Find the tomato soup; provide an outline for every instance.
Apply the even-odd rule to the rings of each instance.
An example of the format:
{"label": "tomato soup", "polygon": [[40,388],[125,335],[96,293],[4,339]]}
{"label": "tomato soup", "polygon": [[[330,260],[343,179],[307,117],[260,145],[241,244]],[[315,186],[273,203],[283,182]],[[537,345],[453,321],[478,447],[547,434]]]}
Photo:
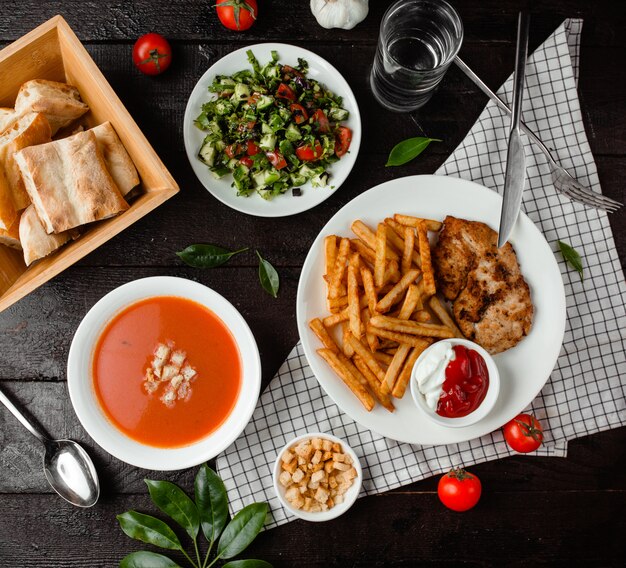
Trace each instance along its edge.
{"label": "tomato soup", "polygon": [[170,448],[191,444],[213,432],[224,422],[234,407],[240,389],[242,368],[239,351],[233,336],[225,325],[213,312],[196,302],[178,297],[151,297],[135,303],[115,315],[102,332],[96,344],[92,361],[93,384],[100,406],[111,423],[129,437],[143,444],[159,447]]}

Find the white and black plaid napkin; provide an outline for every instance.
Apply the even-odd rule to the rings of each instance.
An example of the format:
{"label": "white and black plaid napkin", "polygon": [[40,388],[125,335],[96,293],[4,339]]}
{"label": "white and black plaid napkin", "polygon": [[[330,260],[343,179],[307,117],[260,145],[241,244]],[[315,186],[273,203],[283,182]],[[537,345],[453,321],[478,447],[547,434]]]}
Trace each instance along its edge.
{"label": "white and black plaid napkin", "polygon": [[[545,428],[545,443],[534,455],[566,456],[568,440],[626,424],[626,387],[619,378],[626,375],[626,285],[606,214],[570,201],[554,191],[547,161],[539,151],[527,143],[527,180],[523,209],[538,226],[555,252],[560,239],[577,248],[584,260],[585,282],[560,259],[567,300],[567,322],[563,346],[551,378],[530,407]],[[397,443],[365,429],[346,416],[322,390],[306,361],[302,348],[298,343],[263,394],[249,424],[238,440],[217,459],[217,469],[229,492],[232,513],[255,501],[268,501],[273,516],[267,527],[275,527],[292,519],[281,506],[272,487],[272,467],[278,450],[294,436],[311,431],[329,432],[346,440],[361,458],[364,479],[361,496],[383,492],[448,470],[453,466],[474,464],[512,455],[500,431],[460,444],[430,447]],[[528,59],[523,119],[555,153],[560,163],[586,186],[601,192],[594,160],[586,137],[577,94],[578,62],[582,20],[566,20]],[[497,190],[503,187],[509,119],[490,101],[463,142],[436,173],[464,178]],[[504,101],[512,101],[512,78],[497,92]]]}

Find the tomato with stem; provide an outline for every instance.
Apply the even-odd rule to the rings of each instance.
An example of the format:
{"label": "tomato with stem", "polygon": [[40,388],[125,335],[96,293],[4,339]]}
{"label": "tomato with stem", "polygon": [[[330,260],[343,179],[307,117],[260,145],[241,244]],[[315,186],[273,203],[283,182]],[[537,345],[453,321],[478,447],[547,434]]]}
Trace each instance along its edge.
{"label": "tomato with stem", "polygon": [[149,33],[140,37],[133,46],[132,58],[135,65],[141,72],[147,75],[158,75],[167,70],[171,63],[172,57],[172,52],[171,47],[167,40],[159,34],[155,33]]}
{"label": "tomato with stem", "polygon": [[244,31],[250,28],[256,20],[258,13],[257,0],[217,0],[215,5],[218,17],[221,23],[227,28],[234,31]]}
{"label": "tomato with stem", "polygon": [[482,489],[480,481],[477,476],[468,472],[461,468],[455,468],[440,478],[438,486],[438,495],[442,503],[450,509],[459,512],[464,512],[474,507],[478,502],[481,496]]}
{"label": "tomato with stem", "polygon": [[509,446],[514,450],[520,453],[527,453],[535,450],[543,443],[543,433],[541,425],[533,415],[527,414],[519,414],[512,420],[507,423],[503,428],[504,437]]}

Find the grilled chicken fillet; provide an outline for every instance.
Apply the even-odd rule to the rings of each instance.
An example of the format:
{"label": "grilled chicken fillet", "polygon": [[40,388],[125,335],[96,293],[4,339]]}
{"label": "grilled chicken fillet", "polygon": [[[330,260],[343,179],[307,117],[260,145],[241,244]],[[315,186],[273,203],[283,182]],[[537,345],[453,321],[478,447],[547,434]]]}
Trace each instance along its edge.
{"label": "grilled chicken fillet", "polygon": [[497,233],[483,223],[465,220],[447,216],[433,254],[433,262],[437,274],[440,290],[447,299],[453,302],[453,313],[459,327],[464,335],[482,346],[492,355],[515,346],[529,331],[532,323],[533,307],[529,288],[521,273],[514,249],[508,242],[501,249],[497,249]]}

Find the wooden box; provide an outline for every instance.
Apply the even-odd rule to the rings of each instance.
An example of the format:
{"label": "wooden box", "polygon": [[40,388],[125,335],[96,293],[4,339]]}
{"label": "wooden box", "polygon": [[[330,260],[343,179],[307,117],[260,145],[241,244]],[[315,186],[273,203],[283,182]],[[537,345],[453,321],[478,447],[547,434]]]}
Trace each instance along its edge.
{"label": "wooden box", "polygon": [[116,217],[87,226],[85,232],[75,241],[27,268],[21,252],[0,244],[0,312],[83,257],[151,211],[178,192],[178,186],[94,62],[62,16],[56,16],[0,51],[0,107],[12,107],[19,89],[25,81],[38,78],[70,83],[78,88],[82,98],[91,108],[81,121],[90,127],[109,120],[134,162],[141,179],[138,196],[131,200],[129,209]]}

